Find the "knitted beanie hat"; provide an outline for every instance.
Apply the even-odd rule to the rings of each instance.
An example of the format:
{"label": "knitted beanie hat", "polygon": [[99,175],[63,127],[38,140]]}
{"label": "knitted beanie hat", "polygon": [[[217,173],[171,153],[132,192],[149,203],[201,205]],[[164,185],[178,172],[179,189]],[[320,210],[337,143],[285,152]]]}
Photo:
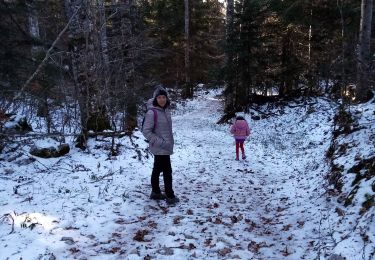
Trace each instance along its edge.
{"label": "knitted beanie hat", "polygon": [[245,113],[243,112],[237,112],[236,115],[236,120],[245,120]]}
{"label": "knitted beanie hat", "polygon": [[167,92],[163,87],[160,86],[156,88],[153,94],[153,98],[156,98],[158,96],[163,95],[167,97],[168,97]]}
{"label": "knitted beanie hat", "polygon": [[167,102],[164,108],[166,108],[170,106],[170,102],[167,92],[163,87],[159,86],[155,89],[155,90],[153,94],[153,101],[152,103],[155,107],[158,106],[157,99],[158,96],[163,95],[167,98]]}

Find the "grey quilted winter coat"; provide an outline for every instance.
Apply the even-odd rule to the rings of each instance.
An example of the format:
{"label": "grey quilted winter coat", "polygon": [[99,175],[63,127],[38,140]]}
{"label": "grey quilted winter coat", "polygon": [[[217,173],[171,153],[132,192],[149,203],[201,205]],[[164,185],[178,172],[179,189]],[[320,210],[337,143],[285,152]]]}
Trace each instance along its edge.
{"label": "grey quilted winter coat", "polygon": [[[152,105],[153,99],[148,100],[148,110],[145,116],[145,120],[143,126],[142,132],[145,137],[149,142],[149,147],[152,154],[157,155],[169,155],[173,154],[174,138],[173,139],[172,127],[171,114],[168,108],[164,109],[157,106],[155,107]],[[153,107],[157,112],[157,120],[155,129],[153,132],[154,126],[154,112],[151,108]]]}

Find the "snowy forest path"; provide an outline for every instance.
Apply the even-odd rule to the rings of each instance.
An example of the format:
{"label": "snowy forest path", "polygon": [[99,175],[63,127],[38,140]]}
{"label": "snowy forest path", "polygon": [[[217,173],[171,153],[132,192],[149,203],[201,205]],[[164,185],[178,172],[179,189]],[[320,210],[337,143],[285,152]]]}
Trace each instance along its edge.
{"label": "snowy forest path", "polygon": [[[181,201],[174,206],[168,206],[165,201],[154,201],[149,199],[151,188],[150,180],[153,158],[146,149],[148,145],[140,131],[136,131],[133,136],[117,139],[118,155],[114,156],[110,151],[113,139],[106,137],[89,140],[90,151],[84,152],[74,149],[64,158],[37,159],[46,166],[41,168],[39,164],[22,164],[11,170],[16,164],[9,159],[2,161],[9,174],[0,179],[1,189],[0,203],[4,221],[0,227],[0,252],[6,250],[6,258],[19,259],[29,255],[31,259],[50,259],[51,254],[68,259],[226,259],[314,259],[335,246],[341,237],[341,233],[336,232],[333,239],[327,200],[323,188],[325,184],[324,175],[328,170],[324,153],[329,147],[330,141],[332,109],[322,104],[316,109],[325,113],[315,113],[306,104],[285,113],[279,107],[272,111],[273,116],[256,121],[246,114],[252,133],[245,144],[247,160],[235,161],[235,142],[229,131],[230,124],[216,124],[223,113],[223,101],[220,90],[200,91],[195,98],[178,103],[172,114],[175,143],[174,153],[171,157],[173,173],[173,189]],[[164,181],[160,178],[162,191]],[[6,222],[4,216],[10,216]],[[18,160],[24,162],[26,158]]]}
{"label": "snowy forest path", "polygon": [[[244,145],[248,157],[247,161],[235,161],[235,152],[234,141],[229,132],[229,125],[217,125],[217,115],[221,113],[221,99],[202,96],[179,109],[174,116],[174,127],[176,139],[176,146],[173,162],[176,192],[182,196],[181,208],[202,217],[199,222],[203,230],[210,230],[215,226],[216,234],[203,232],[203,243],[224,242],[224,249],[235,248],[252,253],[252,257],[265,256],[269,259],[279,259],[285,257],[305,256],[314,251],[320,250],[320,244],[315,240],[319,235],[320,222],[324,217],[325,204],[321,192],[316,189],[318,183],[311,183],[313,179],[310,173],[323,174],[326,169],[323,153],[309,158],[303,156],[320,145],[326,145],[329,140],[321,131],[326,129],[316,128],[312,138],[322,137],[318,140],[311,140],[306,134],[307,129],[283,129],[277,124],[262,129],[261,121],[249,122],[253,133]],[[302,117],[300,122],[290,122],[298,124],[305,120],[313,120],[318,124],[321,118]],[[281,139],[280,132],[290,131],[290,139]],[[236,223],[241,221],[247,224],[238,231]],[[301,111],[302,116],[306,111]],[[196,233],[197,229],[190,232]]]}

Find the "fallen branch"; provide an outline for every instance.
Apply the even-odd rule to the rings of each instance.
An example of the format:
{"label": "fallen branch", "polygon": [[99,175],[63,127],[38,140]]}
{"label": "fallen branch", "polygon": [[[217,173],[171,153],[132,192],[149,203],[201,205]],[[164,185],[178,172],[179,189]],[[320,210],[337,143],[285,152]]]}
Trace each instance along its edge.
{"label": "fallen branch", "polygon": [[[55,47],[57,43],[65,32],[67,30],[74,19],[78,12],[81,8],[81,6],[79,6],[66,25],[63,29],[59,34],[51,46],[47,51],[44,58],[37,68],[36,70],[24,84],[20,90],[13,99],[13,100],[17,100],[22,95],[26,88],[30,83],[39,73],[44,66],[46,62],[49,58],[52,51]],[[8,106],[5,110],[5,112],[8,108],[9,110],[10,102]]]}
{"label": "fallen branch", "polygon": [[[17,138],[28,137],[32,138],[45,137],[72,137],[70,136],[76,137],[80,135],[81,134],[73,134],[53,133],[29,133],[25,134],[13,133],[0,133],[0,138],[3,137],[10,137]],[[96,132],[94,133],[89,133],[88,136],[91,137],[103,136],[106,137],[117,137],[122,138],[120,137],[128,136],[123,132]]]}
{"label": "fallen branch", "polygon": [[12,223],[12,228],[10,232],[9,234],[8,232],[8,235],[13,233],[14,231],[14,219],[11,214],[7,213],[8,214],[4,214],[0,219],[2,221],[4,221],[6,219],[10,219]]}
{"label": "fallen branch", "polygon": [[101,181],[108,177],[113,176],[115,172],[111,172],[113,173],[109,173],[103,176],[97,177],[95,177],[95,179],[89,183],[93,183]]}

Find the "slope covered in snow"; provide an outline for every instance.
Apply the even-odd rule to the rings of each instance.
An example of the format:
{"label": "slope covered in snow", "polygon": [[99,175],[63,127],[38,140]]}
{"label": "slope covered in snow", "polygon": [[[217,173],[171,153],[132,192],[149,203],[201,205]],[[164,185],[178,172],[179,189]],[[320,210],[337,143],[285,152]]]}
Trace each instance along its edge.
{"label": "slope covered in snow", "polygon": [[[139,130],[133,136],[116,139],[119,156],[110,156],[111,138],[90,140],[88,153],[72,149],[68,156],[52,159],[32,158],[28,153],[30,143],[14,151],[1,153],[0,192],[0,250],[2,259],[61,259],[285,259],[328,259],[331,254],[341,255],[349,259],[370,259],[374,251],[374,233],[370,230],[373,219],[362,221],[357,212],[342,207],[330,193],[325,176],[331,171],[330,164],[326,159],[326,152],[331,145],[334,115],[336,107],[325,99],[316,99],[300,104],[295,103],[282,107],[260,107],[245,116],[253,132],[245,144],[247,161],[235,161],[234,141],[229,132],[229,125],[216,125],[223,112],[220,90],[200,91],[194,99],[178,103],[173,115],[175,142],[175,152],[172,158],[174,189],[181,202],[175,206],[168,206],[164,201],[158,202],[149,200],[150,188],[150,177],[153,158],[146,150],[147,144]],[[359,232],[358,225],[364,225],[361,229],[367,237]],[[251,116],[260,116],[262,120],[253,120]],[[45,143],[56,142],[51,140],[39,140]]]}

